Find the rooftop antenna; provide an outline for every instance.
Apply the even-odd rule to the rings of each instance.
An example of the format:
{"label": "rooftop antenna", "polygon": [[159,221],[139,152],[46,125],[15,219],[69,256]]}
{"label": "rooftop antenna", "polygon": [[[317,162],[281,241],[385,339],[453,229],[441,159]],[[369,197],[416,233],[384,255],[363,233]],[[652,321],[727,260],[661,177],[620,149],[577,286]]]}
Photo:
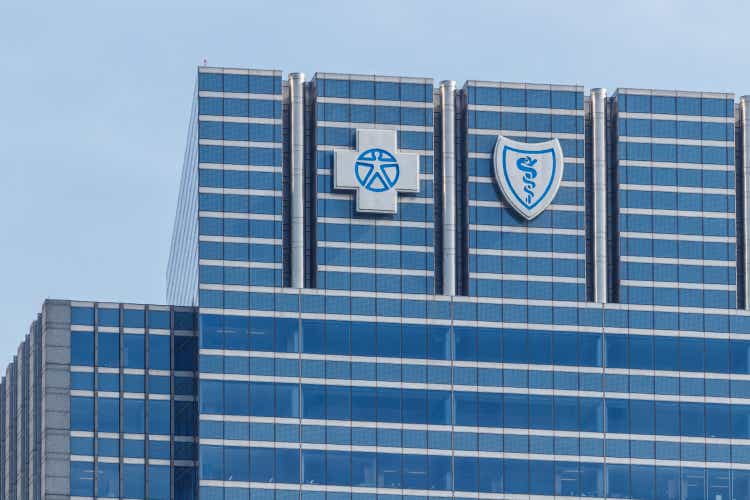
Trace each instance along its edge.
{"label": "rooftop antenna", "polygon": [[207,62],[208,62],[206,57],[204,57],[202,61],[204,67],[207,66]]}

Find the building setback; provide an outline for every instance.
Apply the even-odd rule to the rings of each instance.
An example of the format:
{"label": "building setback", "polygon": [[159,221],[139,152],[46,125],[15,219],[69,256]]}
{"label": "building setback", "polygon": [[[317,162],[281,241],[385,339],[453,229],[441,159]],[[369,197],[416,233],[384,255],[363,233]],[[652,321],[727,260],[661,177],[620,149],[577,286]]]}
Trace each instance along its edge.
{"label": "building setback", "polygon": [[750,363],[749,264],[750,127],[746,99],[723,93],[621,89],[612,92],[578,86],[476,81],[435,83],[432,79],[324,73],[283,75],[280,71],[199,67],[193,101],[167,277],[167,306],[47,300],[0,383],[0,496],[9,499],[141,499],[412,500],[443,497],[495,499],[626,498],[649,500],[746,500],[750,498]]}

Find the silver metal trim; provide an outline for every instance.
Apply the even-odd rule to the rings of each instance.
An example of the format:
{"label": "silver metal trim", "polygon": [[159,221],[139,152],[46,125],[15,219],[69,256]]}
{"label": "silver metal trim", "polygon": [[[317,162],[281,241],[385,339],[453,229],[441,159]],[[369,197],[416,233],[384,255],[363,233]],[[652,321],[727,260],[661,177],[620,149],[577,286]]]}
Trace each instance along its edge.
{"label": "silver metal trim", "polygon": [[304,73],[289,73],[290,115],[290,163],[291,185],[290,189],[291,203],[291,285],[294,288],[303,288],[304,284],[304,99]]}
{"label": "silver metal trim", "polygon": [[750,120],[750,96],[741,96],[739,104],[743,143],[742,148],[743,199],[744,231],[743,237],[744,239],[744,273],[745,299],[744,310],[750,310],[750,300],[748,297],[748,290],[750,290],[750,251],[750,227],[748,223],[750,220]]}
{"label": "silver metal trim", "polygon": [[594,301],[598,303],[604,303],[608,302],[607,285],[607,210],[606,202],[607,198],[606,167],[606,88],[591,89],[592,117],[592,154],[593,176],[593,217],[594,239],[593,243],[594,263]]}
{"label": "silver metal trim", "polygon": [[443,295],[455,296],[456,290],[456,201],[455,197],[456,183],[455,130],[455,99],[456,81],[447,80],[440,83],[440,91],[442,115],[442,154],[443,176],[443,287]]}

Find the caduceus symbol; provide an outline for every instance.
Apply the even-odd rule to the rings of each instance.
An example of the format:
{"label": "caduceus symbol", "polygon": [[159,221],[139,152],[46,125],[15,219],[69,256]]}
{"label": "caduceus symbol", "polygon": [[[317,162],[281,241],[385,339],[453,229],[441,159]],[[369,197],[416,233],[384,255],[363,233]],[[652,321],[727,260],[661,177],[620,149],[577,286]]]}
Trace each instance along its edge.
{"label": "caduceus symbol", "polygon": [[517,167],[523,174],[523,179],[524,186],[523,190],[526,194],[526,203],[531,204],[534,194],[534,188],[536,187],[536,183],[534,180],[538,174],[537,170],[533,168],[537,161],[529,156],[519,158],[516,162]]}

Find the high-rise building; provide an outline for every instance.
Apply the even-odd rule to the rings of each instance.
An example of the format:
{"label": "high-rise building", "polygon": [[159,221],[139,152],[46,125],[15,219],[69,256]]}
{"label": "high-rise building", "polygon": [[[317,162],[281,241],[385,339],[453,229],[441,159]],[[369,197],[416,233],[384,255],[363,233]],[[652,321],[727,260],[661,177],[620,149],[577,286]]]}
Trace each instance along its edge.
{"label": "high-rise building", "polygon": [[318,73],[311,78],[277,71],[199,67],[168,269],[166,306],[47,300],[4,376],[0,388],[0,496],[7,499],[414,500],[431,498],[550,499],[563,497],[656,500],[750,500],[750,202],[750,99],[722,93],[619,89],[613,93],[579,86],[467,81],[463,86],[424,78]]}

